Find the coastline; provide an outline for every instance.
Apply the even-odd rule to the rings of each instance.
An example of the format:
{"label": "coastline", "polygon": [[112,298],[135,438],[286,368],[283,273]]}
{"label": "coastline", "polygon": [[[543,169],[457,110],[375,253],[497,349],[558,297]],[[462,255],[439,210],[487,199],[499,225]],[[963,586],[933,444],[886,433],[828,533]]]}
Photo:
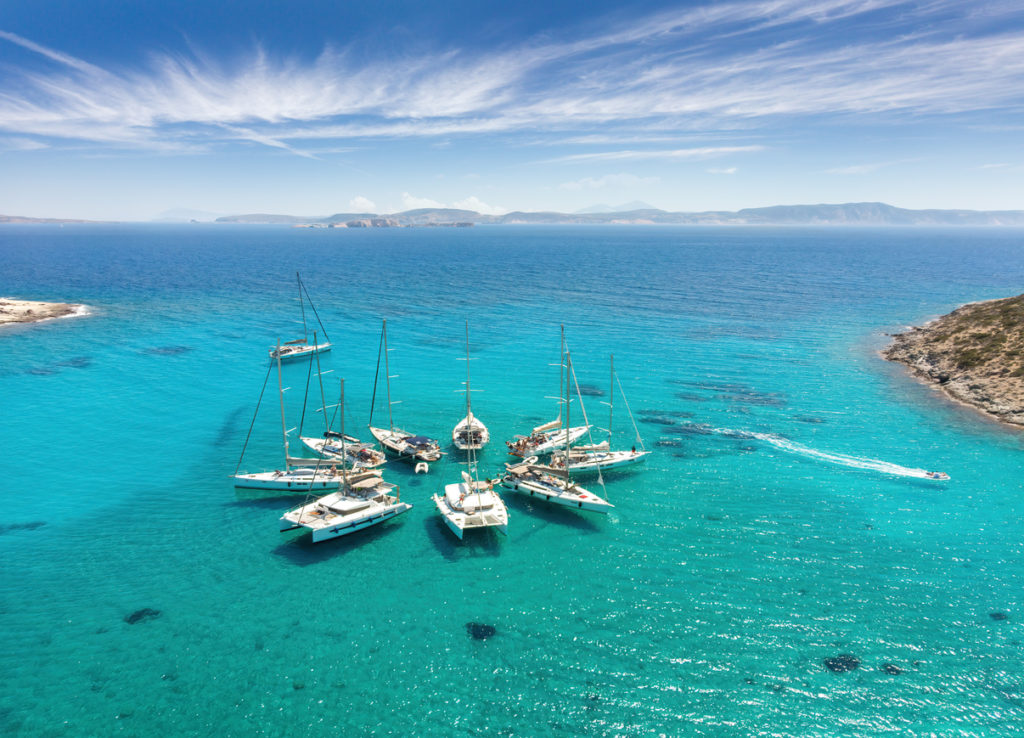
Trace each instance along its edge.
{"label": "coastline", "polygon": [[89,314],[88,305],[80,304],[19,300],[12,298],[0,297],[0,327],[8,325],[30,324],[50,320],[83,316]]}
{"label": "coastline", "polygon": [[904,365],[915,378],[940,391],[950,400],[978,411],[988,418],[1016,428],[1024,427],[1024,363],[1022,359],[1021,320],[1024,315],[1024,295],[1015,297],[967,303],[947,314],[892,336],[892,343],[880,352],[884,359]]}

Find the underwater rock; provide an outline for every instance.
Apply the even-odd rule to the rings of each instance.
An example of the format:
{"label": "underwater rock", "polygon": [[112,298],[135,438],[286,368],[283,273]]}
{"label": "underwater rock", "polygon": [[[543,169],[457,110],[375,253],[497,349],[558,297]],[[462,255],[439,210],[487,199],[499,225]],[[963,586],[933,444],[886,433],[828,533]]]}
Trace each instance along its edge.
{"label": "underwater rock", "polygon": [[1008,619],[1008,614],[1004,612],[998,611],[989,613],[989,615],[992,620],[999,621],[1004,621]]}
{"label": "underwater rock", "polygon": [[645,423],[669,426],[675,425],[675,420],[671,418],[662,416],[646,416],[640,418],[640,421]]}
{"label": "underwater rock", "polygon": [[135,624],[145,620],[157,617],[162,613],[158,610],[146,607],[138,610],[124,617],[124,621],[129,624]]}
{"label": "underwater rock", "polygon": [[594,385],[585,383],[577,385],[579,393],[583,396],[603,397],[606,394],[604,390]]}
{"label": "underwater rock", "polygon": [[145,349],[144,353],[155,355],[175,355],[185,353],[191,351],[193,347],[180,345],[173,345],[169,346],[155,347]]}
{"label": "underwater rock", "polygon": [[28,374],[39,376],[48,376],[53,375],[58,373],[58,370],[52,367],[35,367],[27,370]]}
{"label": "underwater rock", "polygon": [[860,667],[860,659],[850,654],[839,654],[838,656],[825,658],[824,665],[831,671],[837,673],[849,672]]}
{"label": "underwater rock", "polygon": [[680,392],[673,395],[678,399],[685,401],[696,402],[705,402],[709,401],[709,398],[695,393],[685,392]]}
{"label": "underwater rock", "polygon": [[292,683],[293,689],[294,691],[303,690],[305,686],[303,682],[296,681]]}
{"label": "underwater rock", "polygon": [[80,356],[58,362],[55,366],[75,368],[85,368],[91,365],[92,361],[91,357],[87,356]]}
{"label": "underwater rock", "polygon": [[465,625],[468,634],[475,640],[485,640],[496,635],[496,628],[492,625],[474,622],[469,622]]}
{"label": "underwater rock", "polygon": [[682,442],[677,439],[659,439],[655,444],[655,446],[668,447],[682,447]]}
{"label": "underwater rock", "polygon": [[902,669],[894,664],[890,663],[884,663],[880,666],[880,670],[889,675],[898,675],[902,673]]}
{"label": "underwater rock", "polygon": [[20,530],[34,530],[46,525],[45,521],[29,521],[31,522],[17,523],[13,523],[4,525],[0,525],[0,535]]}
{"label": "underwater rock", "polygon": [[820,417],[814,416],[800,415],[802,416],[795,416],[794,419],[800,422],[811,424],[822,424],[826,422],[826,420]]}
{"label": "underwater rock", "polygon": [[706,424],[696,424],[690,423],[680,425],[672,429],[671,433],[682,435],[697,435],[706,436],[714,434],[714,429],[710,426]]}

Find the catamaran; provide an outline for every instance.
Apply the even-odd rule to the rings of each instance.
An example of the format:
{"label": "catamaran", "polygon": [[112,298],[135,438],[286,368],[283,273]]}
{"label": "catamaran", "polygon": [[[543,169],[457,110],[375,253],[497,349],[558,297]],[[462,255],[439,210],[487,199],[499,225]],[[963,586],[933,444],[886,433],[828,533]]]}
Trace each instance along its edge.
{"label": "catamaran", "polygon": [[[297,271],[296,276],[298,284],[299,296],[303,327],[303,337],[279,344],[269,352],[271,360],[279,359],[284,360],[289,360],[320,353],[330,351],[332,346],[313,303],[301,280],[299,273]],[[313,344],[309,343],[309,334],[305,312],[305,303],[308,299],[311,308],[319,324],[326,342],[322,343],[317,343],[314,336]]]}
{"label": "catamaran", "polygon": [[[603,498],[576,484],[571,478],[564,465],[560,470],[551,465],[539,465],[537,456],[531,456],[520,463],[514,464],[506,463],[506,473],[501,482],[506,488],[519,493],[529,495],[558,505],[601,513],[607,513],[613,506]],[[572,373],[571,356],[567,350],[564,354],[566,371],[565,418],[565,427],[569,428],[570,414],[570,396],[568,390]],[[570,445],[565,443],[563,460],[568,457]],[[604,485],[600,475],[599,480]]]}
{"label": "catamaran", "polygon": [[[574,446],[564,455],[552,454],[551,466],[575,473],[584,473],[624,468],[643,462],[650,452],[646,450],[618,378],[614,370],[614,357],[611,356],[611,376],[608,406],[609,414],[608,439],[598,444]],[[612,426],[615,386],[617,382],[624,403],[634,428],[635,442],[630,450],[610,451],[610,443],[612,436]],[[577,395],[581,394],[577,384]]]}
{"label": "catamaran", "polygon": [[[568,426],[562,427],[561,412],[558,417],[554,420],[533,428],[529,436],[516,435],[511,441],[505,441],[510,454],[524,458],[535,455],[539,456],[573,443],[581,437],[589,430],[590,426],[586,425],[573,427]],[[566,351],[563,325],[561,344],[561,360],[558,366],[564,367],[564,359]],[[563,392],[562,384],[563,376],[560,368],[559,373],[560,386],[558,399],[561,403]]]}
{"label": "catamaran", "polygon": [[425,436],[412,434],[395,427],[393,421],[391,396],[386,327],[386,319],[382,326],[381,347],[378,354],[377,371],[379,376],[381,354],[384,358],[389,428],[374,427],[372,417],[377,385],[376,376],[375,378],[369,430],[386,451],[390,452],[405,460],[415,462],[431,462],[439,460],[442,454],[436,440]]}
{"label": "catamaran", "polygon": [[479,450],[490,441],[490,435],[486,425],[473,414],[471,406],[470,367],[468,324],[467,320],[466,325],[466,354],[467,374],[465,391],[467,400],[466,404],[467,408],[466,416],[455,426],[452,432],[452,440],[457,449],[464,451],[471,450]]}
{"label": "catamaran", "polygon": [[[284,389],[282,385],[281,360],[280,356],[276,358],[279,390],[282,439],[284,451],[285,466],[283,470],[279,470],[251,473],[239,473],[242,461],[249,438],[247,437],[233,477],[235,487],[251,489],[307,491],[316,490],[336,489],[342,484],[342,478],[336,467],[329,462],[315,459],[297,459],[289,456],[288,433],[285,420]],[[264,384],[265,389],[270,370]]]}
{"label": "catamaran", "polygon": [[[311,531],[314,543],[346,535],[378,524],[408,511],[413,506],[401,501],[398,486],[383,481],[380,470],[350,471],[343,466],[339,473],[342,480],[336,491],[287,512],[280,518],[280,529],[284,531],[304,527]],[[344,415],[342,410],[342,443],[344,443]],[[341,400],[342,407],[344,403],[344,385],[342,379]]]}

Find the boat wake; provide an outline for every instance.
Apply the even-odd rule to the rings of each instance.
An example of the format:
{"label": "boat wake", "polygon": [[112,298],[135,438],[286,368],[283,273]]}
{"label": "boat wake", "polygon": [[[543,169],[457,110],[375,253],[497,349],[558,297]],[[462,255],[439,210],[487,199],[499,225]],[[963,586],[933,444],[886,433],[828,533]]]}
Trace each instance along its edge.
{"label": "boat wake", "polygon": [[796,455],[837,465],[897,476],[924,479],[944,479],[948,476],[924,469],[908,467],[886,461],[817,450],[774,434],[742,431],[716,428],[713,432],[730,437],[762,441],[780,450]]}

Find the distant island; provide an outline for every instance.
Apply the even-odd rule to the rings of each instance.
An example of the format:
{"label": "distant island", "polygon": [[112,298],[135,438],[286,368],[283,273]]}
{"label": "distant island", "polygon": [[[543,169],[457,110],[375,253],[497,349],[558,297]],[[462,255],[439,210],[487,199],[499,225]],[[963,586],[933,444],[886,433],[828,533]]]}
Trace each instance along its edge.
{"label": "distant island", "polygon": [[[522,224],[549,225],[653,225],[738,226],[1024,226],[1024,210],[988,211],[949,209],[911,210],[876,202],[836,204],[787,205],[726,211],[675,212],[649,207],[628,210],[606,211],[601,207],[575,213],[515,211],[501,215],[489,215],[470,210],[447,208],[423,208],[388,214],[341,212],[326,216],[255,213],[214,217],[212,213],[181,209],[166,211],[152,222],[172,223],[274,224],[314,228],[470,227],[476,225]],[[0,223],[94,223],[99,221],[0,215]],[[644,203],[627,203],[624,207]]]}
{"label": "distant island", "polygon": [[894,336],[894,343],[882,353],[886,359],[907,365],[916,376],[933,383],[953,399],[970,405],[1001,421],[1016,425],[1024,425],[1024,302],[1024,294],[1014,297],[968,304],[925,325]]}
{"label": "distant island", "polygon": [[328,216],[297,216],[277,214],[250,214],[225,216],[215,219],[217,223],[284,224],[312,227],[407,227],[411,226],[509,224],[645,225],[821,225],[880,226],[1024,226],[1024,211],[914,210],[900,208],[881,203],[835,204],[778,206],[727,211],[673,212],[652,208],[614,212],[588,212],[571,214],[556,212],[511,212],[500,216],[482,214],[475,211],[445,208],[416,209],[385,215],[370,213],[338,213]]}

